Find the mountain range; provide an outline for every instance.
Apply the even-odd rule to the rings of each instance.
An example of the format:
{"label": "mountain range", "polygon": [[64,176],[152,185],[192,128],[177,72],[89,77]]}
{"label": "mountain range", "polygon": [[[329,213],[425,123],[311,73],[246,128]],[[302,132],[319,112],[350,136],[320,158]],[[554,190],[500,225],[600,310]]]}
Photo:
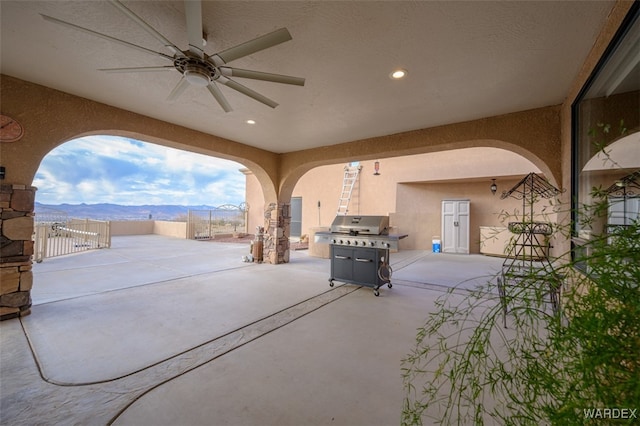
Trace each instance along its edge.
{"label": "mountain range", "polygon": [[35,205],[36,217],[41,216],[67,216],[71,218],[102,220],[146,220],[150,219],[157,220],[186,220],[187,215],[189,210],[212,210],[216,207],[205,205],[191,206],[169,205],[123,205],[106,203],[90,204],[43,204],[36,201]]}

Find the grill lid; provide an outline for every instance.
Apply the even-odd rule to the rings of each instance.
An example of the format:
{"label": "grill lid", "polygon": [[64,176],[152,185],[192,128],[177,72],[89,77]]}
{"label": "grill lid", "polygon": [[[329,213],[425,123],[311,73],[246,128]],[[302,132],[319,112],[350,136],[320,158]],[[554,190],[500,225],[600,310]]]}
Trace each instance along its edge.
{"label": "grill lid", "polygon": [[334,220],[330,229],[332,233],[337,233],[355,235],[388,235],[389,220],[389,216],[361,216],[339,215]]}

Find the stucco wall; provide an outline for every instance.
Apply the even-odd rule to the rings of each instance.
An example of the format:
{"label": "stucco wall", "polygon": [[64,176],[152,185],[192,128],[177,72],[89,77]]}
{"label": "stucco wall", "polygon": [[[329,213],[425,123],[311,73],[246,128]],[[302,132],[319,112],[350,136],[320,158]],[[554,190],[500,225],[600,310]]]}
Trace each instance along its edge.
{"label": "stucco wall", "polygon": [[186,238],[186,222],[165,221],[143,220],[138,221],[111,221],[111,236],[141,235],[155,234],[178,238]]}
{"label": "stucco wall", "polygon": [[[472,253],[479,253],[479,226],[501,226],[498,214],[502,211],[513,213],[517,209],[521,210],[521,202],[512,199],[500,200],[500,192],[509,189],[529,172],[541,172],[534,164],[519,155],[505,150],[493,148],[469,148],[435,153],[380,159],[380,175],[374,175],[374,160],[360,162],[362,170],[350,204],[350,214],[377,215],[390,215],[397,232],[407,233],[411,236],[401,242],[401,249],[431,249],[431,236],[440,235],[440,211],[442,198],[470,198],[472,205],[471,232],[470,239]],[[312,228],[330,225],[336,214],[345,164],[316,167],[307,173],[297,182],[292,195],[302,197],[302,234],[310,234]],[[247,176],[247,193],[249,198],[258,187],[255,177]],[[498,194],[492,195],[489,189],[492,178],[497,178]],[[252,215],[251,221],[261,222],[261,217]]]}
{"label": "stucco wall", "polygon": [[249,206],[249,210],[247,220],[247,232],[250,234],[254,234],[257,226],[264,226],[264,216],[265,200],[262,189],[257,177],[248,169],[244,171],[246,176],[245,191],[245,201]]}
{"label": "stucco wall", "polygon": [[301,176],[315,167],[322,165],[389,158],[466,148],[483,147],[491,147],[504,149],[517,153],[536,165],[554,184],[562,179],[560,140],[560,106],[549,106],[541,108],[470,121],[349,142],[337,145],[283,154],[281,158],[280,193],[282,197],[289,197]]}
{"label": "stucco wall", "polygon": [[179,238],[185,239],[187,232],[187,222],[165,221],[154,221],[153,226],[153,234],[156,234],[170,237]]}
{"label": "stucco wall", "polygon": [[[410,234],[407,238],[401,241],[400,248],[428,250],[431,246],[433,236],[442,236],[441,223],[442,217],[441,213],[442,199],[470,199],[469,233],[470,253],[480,253],[480,226],[506,226],[509,221],[522,221],[522,201],[511,198],[501,199],[500,194],[503,190],[508,190],[518,183],[520,179],[506,179],[498,181],[500,191],[493,196],[489,190],[489,185],[483,181],[468,181],[425,183],[407,183],[398,185],[397,212],[391,215],[391,224],[396,228],[396,232]],[[556,221],[556,215],[552,213],[543,214],[549,204],[544,199],[535,204],[534,214],[537,221]]]}
{"label": "stucco wall", "polygon": [[111,221],[111,236],[142,235],[153,234],[153,229],[154,225],[152,220],[142,220],[138,221]]}

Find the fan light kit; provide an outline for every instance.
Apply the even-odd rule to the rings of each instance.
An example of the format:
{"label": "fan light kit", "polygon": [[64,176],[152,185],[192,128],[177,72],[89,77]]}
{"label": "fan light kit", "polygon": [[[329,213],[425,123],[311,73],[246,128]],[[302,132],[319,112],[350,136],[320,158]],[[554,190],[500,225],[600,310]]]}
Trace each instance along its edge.
{"label": "fan light kit", "polygon": [[190,84],[201,87],[205,87],[209,85],[211,81],[208,75],[202,70],[198,68],[188,69],[184,72],[183,76]]}
{"label": "fan light kit", "polygon": [[162,53],[45,15],[41,15],[45,20],[99,37],[137,50],[141,52],[171,61],[172,65],[160,66],[100,69],[102,71],[113,73],[147,72],[178,70],[182,77],[166,100],[175,101],[189,85],[197,87],[206,87],[226,113],[233,110],[217,83],[224,85],[272,108],[278,106],[276,102],[230,78],[230,77],[251,79],[284,84],[304,86],[305,82],[304,78],[229,67],[227,63],[293,39],[285,27],[212,55],[207,55],[203,50],[207,43],[202,24],[202,0],[185,0],[186,27],[189,44],[188,49],[183,51],[147,23],[118,0],[108,0],[112,5],[161,43],[172,55]]}

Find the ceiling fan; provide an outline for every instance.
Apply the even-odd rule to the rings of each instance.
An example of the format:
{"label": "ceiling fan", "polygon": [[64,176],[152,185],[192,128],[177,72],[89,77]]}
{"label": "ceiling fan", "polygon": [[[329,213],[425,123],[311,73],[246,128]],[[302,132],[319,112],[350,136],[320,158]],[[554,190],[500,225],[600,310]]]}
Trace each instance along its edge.
{"label": "ceiling fan", "polygon": [[108,1],[166,47],[172,55],[162,53],[122,40],[45,15],[41,15],[45,20],[106,39],[151,55],[159,56],[172,62],[173,65],[144,67],[99,69],[106,72],[147,72],[176,70],[183,76],[166,99],[172,101],[178,98],[188,86],[206,87],[225,112],[231,112],[232,108],[217,84],[222,84],[272,108],[278,105],[275,101],[231,79],[230,77],[244,78],[293,85],[304,86],[304,78],[229,67],[227,63],[290,40],[293,38],[285,27],[212,55],[207,55],[203,50],[206,42],[203,36],[201,0],[185,0],[185,9],[187,33],[189,45],[188,49],[183,51],[148,24],[118,0]]}

